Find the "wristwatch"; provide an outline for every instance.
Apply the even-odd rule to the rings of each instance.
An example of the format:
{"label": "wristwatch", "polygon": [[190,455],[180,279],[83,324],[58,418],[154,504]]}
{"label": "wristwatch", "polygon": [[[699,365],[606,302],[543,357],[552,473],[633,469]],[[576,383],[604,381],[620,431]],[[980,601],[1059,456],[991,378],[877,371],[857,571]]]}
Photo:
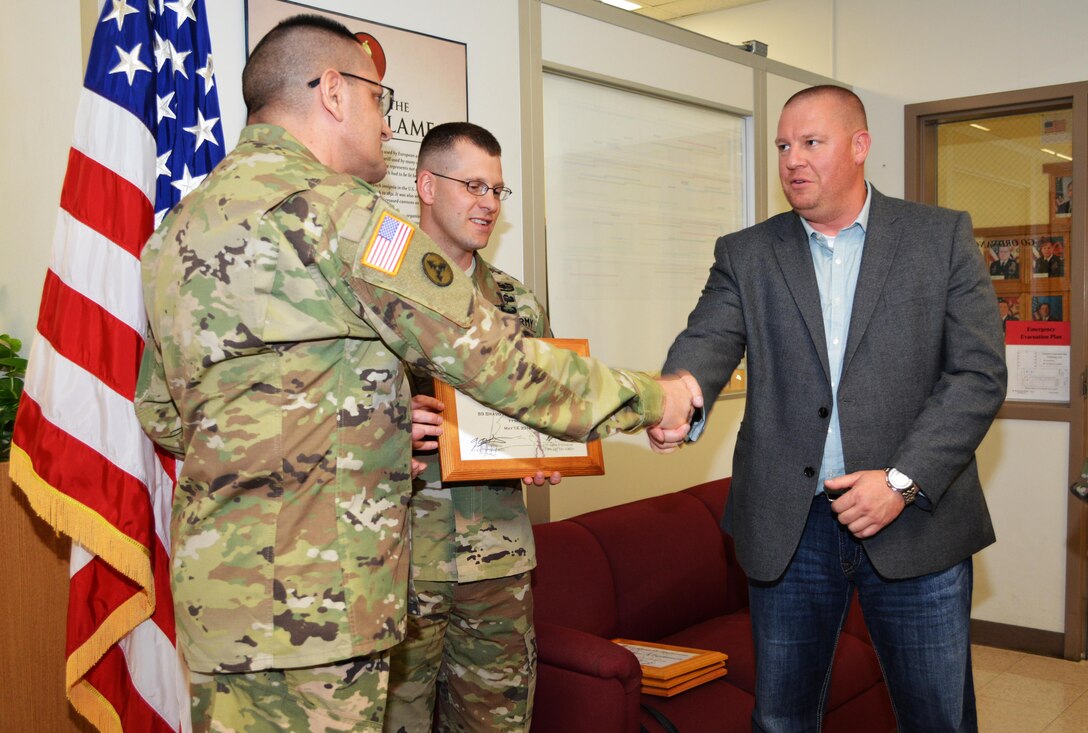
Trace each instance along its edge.
{"label": "wristwatch", "polygon": [[884,469],[886,476],[886,482],[889,488],[901,495],[905,505],[909,505],[915,501],[919,492],[919,487],[915,482],[904,474],[893,467],[888,467]]}

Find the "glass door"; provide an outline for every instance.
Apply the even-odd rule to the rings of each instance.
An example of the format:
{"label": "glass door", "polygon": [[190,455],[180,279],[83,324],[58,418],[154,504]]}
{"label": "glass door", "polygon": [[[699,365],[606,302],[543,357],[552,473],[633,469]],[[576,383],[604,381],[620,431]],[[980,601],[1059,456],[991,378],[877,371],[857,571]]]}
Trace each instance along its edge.
{"label": "glass door", "polygon": [[1077,659],[1084,657],[1088,635],[1088,507],[1067,490],[1079,477],[1088,448],[1085,363],[1088,349],[1086,308],[1085,225],[1088,207],[1084,194],[1088,181],[1088,82],[917,104],[906,106],[906,198],[970,212],[976,241],[990,277],[1004,324],[1009,380],[1007,399],[977,456],[998,538],[997,544],[981,552],[976,561],[976,601],[971,615],[975,640]]}
{"label": "glass door", "polygon": [[1074,256],[1070,246],[1074,186],[1072,172],[1072,105],[1055,109],[941,122],[937,126],[936,204],[972,213],[976,241],[987,266],[1005,325],[1006,352],[1009,369],[1008,400],[1023,402],[1069,403],[1071,382],[1071,304],[1070,277]]}

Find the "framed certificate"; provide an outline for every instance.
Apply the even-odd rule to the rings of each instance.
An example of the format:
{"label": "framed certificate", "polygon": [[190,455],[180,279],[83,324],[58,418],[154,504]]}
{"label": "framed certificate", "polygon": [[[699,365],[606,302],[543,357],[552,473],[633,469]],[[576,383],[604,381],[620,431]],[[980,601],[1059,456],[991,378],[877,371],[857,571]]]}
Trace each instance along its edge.
{"label": "framed certificate", "polygon": [[[521,478],[542,470],[546,473],[559,470],[564,476],[600,475],[604,473],[603,453],[599,439],[586,443],[570,442],[549,436],[481,404],[442,381],[435,380],[435,396],[445,404],[443,434],[438,438],[442,481]],[[583,356],[588,356],[588,341],[584,339],[541,339],[553,345],[571,350]]]}

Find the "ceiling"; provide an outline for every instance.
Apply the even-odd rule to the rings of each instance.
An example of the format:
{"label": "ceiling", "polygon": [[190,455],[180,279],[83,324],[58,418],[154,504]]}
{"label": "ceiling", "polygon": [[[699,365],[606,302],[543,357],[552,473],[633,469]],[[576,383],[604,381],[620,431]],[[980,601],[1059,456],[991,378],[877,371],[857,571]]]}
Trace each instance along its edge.
{"label": "ceiling", "polygon": [[632,0],[643,6],[634,13],[660,20],[671,20],[697,14],[712,12],[765,1],[763,0]]}

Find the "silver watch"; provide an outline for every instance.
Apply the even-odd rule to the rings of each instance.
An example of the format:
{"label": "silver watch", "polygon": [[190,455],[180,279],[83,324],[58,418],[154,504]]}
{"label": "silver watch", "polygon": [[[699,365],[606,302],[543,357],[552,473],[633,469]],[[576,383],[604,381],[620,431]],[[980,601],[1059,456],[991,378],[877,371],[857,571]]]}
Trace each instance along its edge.
{"label": "silver watch", "polygon": [[888,467],[884,469],[886,476],[886,483],[890,489],[899,493],[903,500],[905,505],[909,505],[914,502],[917,497],[919,490],[918,485],[911,479],[904,474],[893,467]]}

